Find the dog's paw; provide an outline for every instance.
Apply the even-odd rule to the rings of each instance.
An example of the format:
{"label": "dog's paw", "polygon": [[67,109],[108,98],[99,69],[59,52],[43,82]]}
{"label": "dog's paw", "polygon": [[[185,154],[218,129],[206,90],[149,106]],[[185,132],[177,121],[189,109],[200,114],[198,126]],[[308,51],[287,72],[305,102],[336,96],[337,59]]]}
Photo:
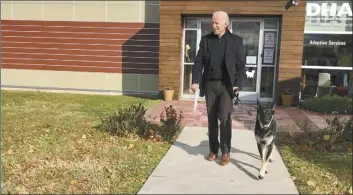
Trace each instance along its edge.
{"label": "dog's paw", "polygon": [[259,174],[258,177],[260,180],[264,179],[264,176],[263,176]]}

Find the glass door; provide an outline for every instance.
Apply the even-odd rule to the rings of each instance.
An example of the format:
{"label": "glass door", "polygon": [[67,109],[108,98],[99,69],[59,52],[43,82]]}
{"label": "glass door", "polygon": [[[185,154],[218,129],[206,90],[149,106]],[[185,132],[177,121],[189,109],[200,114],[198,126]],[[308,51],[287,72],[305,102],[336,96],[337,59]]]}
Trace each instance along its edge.
{"label": "glass door", "polygon": [[261,75],[261,60],[262,36],[263,20],[232,20],[231,25],[232,33],[240,36],[244,39],[246,68],[245,72],[246,74],[245,76],[243,90],[239,94],[239,98],[244,101],[254,101],[258,98],[260,81]]}
{"label": "glass door", "polygon": [[184,20],[184,25],[183,44],[182,49],[183,47],[183,53],[182,57],[181,82],[180,90],[182,93],[182,97],[184,98],[188,98],[192,97],[194,93],[192,92],[191,87],[192,71],[192,67],[194,63],[198,49],[199,45],[198,45],[200,37],[199,34],[199,19],[189,18]]}
{"label": "glass door", "polygon": [[186,18],[184,21],[184,28],[183,49],[182,70],[181,85],[182,97],[187,99],[191,98],[195,95],[191,90],[192,68],[197,52],[199,48],[199,44],[201,40],[201,37],[207,34],[212,32],[212,23],[211,19],[207,18]]}
{"label": "glass door", "polygon": [[277,18],[264,18],[263,36],[262,43],[262,47],[261,70],[261,77],[259,89],[259,97],[261,101],[268,102],[272,102],[275,94],[276,83],[276,79],[277,63],[278,65],[277,59],[278,41],[279,37],[278,33],[279,29],[279,22]]}
{"label": "glass door", "polygon": [[[241,100],[250,102],[254,102],[258,98],[262,101],[272,101],[274,96],[276,72],[279,23],[278,19],[274,18],[231,18],[229,29],[232,33],[236,34],[244,38],[246,65],[246,72],[243,90],[240,93]],[[197,53],[200,41],[202,36],[212,32],[212,22],[211,18],[192,17],[184,18],[184,28],[182,45],[181,72],[181,80],[180,91],[182,92],[181,97],[187,99],[193,98],[194,94],[191,90],[192,67]]]}

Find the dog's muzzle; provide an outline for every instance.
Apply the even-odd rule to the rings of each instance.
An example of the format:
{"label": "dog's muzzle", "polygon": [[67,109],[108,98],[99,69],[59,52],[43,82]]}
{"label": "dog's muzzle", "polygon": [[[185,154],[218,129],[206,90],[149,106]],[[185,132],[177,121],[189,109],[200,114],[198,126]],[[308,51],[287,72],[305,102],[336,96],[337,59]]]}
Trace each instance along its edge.
{"label": "dog's muzzle", "polygon": [[271,117],[268,123],[264,124],[262,122],[258,116],[259,123],[261,127],[261,128],[265,128],[265,129],[270,127],[271,124],[273,120],[274,116],[271,116]]}

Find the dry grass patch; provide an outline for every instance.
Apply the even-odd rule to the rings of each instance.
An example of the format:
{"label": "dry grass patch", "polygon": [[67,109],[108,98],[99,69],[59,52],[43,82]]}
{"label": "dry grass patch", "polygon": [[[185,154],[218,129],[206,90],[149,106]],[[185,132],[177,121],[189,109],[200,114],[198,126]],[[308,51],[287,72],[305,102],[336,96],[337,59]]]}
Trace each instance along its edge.
{"label": "dry grass patch", "polygon": [[308,129],[307,123],[300,125],[304,132],[294,135],[286,134],[282,134],[278,137],[277,146],[286,165],[301,195],[302,194],[352,194],[352,143],[353,117],[345,119],[337,117],[328,122],[328,127],[317,131]]}
{"label": "dry grass patch", "polygon": [[2,91],[2,153],[2,193],[126,193],[131,194],[137,192],[147,177],[158,163],[169,147],[169,143],[145,141],[140,139],[134,140],[112,136],[106,132],[96,130],[95,128],[101,121],[101,117],[105,116],[118,108],[126,107],[141,102],[147,106],[151,106],[158,101],[140,98],[121,96],[107,96],[62,94],[31,92],[16,92]]}

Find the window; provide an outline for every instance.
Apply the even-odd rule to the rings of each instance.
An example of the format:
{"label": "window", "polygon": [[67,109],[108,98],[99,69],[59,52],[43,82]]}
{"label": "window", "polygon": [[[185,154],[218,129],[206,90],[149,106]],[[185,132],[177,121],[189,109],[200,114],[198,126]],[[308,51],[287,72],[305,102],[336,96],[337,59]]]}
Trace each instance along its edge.
{"label": "window", "polygon": [[303,66],[323,66],[348,67],[352,67],[352,35],[350,34],[305,34],[304,39],[303,62]]}
{"label": "window", "polygon": [[186,19],[185,21],[185,25],[184,30],[185,28],[184,39],[185,43],[184,44],[184,82],[183,87],[184,85],[183,92],[185,94],[191,94],[192,92],[190,88],[191,87],[191,83],[192,75],[191,76],[192,70],[192,66],[195,60],[197,53],[196,54],[198,47],[197,43],[198,35],[198,22],[200,22],[196,19]]}
{"label": "window", "polygon": [[[343,96],[348,95],[352,95],[353,71],[352,64],[352,1],[318,1],[312,0],[307,2],[306,7],[306,18],[304,36],[304,43],[302,63],[301,98],[304,99],[320,95],[333,94],[337,94]],[[321,91],[327,91],[322,94]]]}

